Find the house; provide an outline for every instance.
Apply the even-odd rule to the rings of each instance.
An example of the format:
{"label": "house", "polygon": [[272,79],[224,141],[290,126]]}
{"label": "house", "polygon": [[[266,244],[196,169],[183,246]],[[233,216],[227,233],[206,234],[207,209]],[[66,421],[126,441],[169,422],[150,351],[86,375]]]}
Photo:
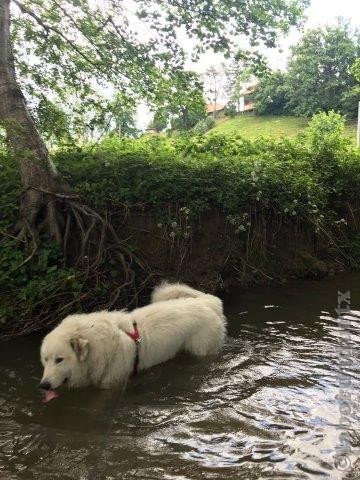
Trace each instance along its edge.
{"label": "house", "polygon": [[239,107],[239,113],[248,113],[254,111],[255,107],[255,105],[251,97],[251,96],[255,91],[258,85],[259,84],[254,84],[246,87],[242,90],[242,96],[240,97],[239,104],[238,109]]}
{"label": "house", "polygon": [[246,113],[254,111],[255,107],[255,105],[253,101],[249,99],[246,99],[246,97],[242,97],[240,98],[239,111],[241,113]]}
{"label": "house", "polygon": [[207,116],[213,116],[219,118],[224,116],[226,106],[218,102],[210,102],[206,107],[206,112]]}

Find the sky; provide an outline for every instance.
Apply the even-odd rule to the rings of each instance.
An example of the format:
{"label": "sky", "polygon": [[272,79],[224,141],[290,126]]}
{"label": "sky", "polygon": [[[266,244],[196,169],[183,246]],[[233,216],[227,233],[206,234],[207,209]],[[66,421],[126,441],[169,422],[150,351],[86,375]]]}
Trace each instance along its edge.
{"label": "sky", "polygon": [[[313,28],[336,24],[339,17],[349,19],[352,26],[360,28],[360,0],[312,0],[310,6],[305,13],[306,21],[304,27],[305,31]],[[299,30],[293,29],[286,37],[281,39],[279,43],[280,48],[276,49],[268,49],[265,53],[268,59],[269,66],[273,69],[285,70],[290,52],[290,47],[298,42],[302,34]],[[218,65],[223,61],[223,57],[209,52],[203,55],[197,64],[188,64],[187,68],[191,69],[201,74],[205,72],[209,67]],[[138,110],[137,119],[138,128],[143,129],[147,127],[151,116],[145,106],[141,105]],[[184,42],[188,41],[184,38]]]}
{"label": "sky", "polygon": [[[307,20],[305,24],[305,30],[323,26],[336,24],[339,17],[349,19],[352,26],[360,28],[360,0],[312,0],[311,4],[306,13]],[[272,68],[276,68],[285,69],[290,46],[296,44],[299,40],[302,34],[299,31],[293,30],[289,36],[281,41],[282,48],[282,52],[276,51],[269,51],[269,62]]]}

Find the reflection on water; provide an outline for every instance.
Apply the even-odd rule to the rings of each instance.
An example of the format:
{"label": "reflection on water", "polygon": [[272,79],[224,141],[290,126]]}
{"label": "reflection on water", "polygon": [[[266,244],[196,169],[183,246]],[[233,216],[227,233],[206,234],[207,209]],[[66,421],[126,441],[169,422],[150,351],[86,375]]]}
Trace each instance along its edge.
{"label": "reflection on water", "polygon": [[[338,380],[340,331],[335,312],[337,305],[337,292],[351,290],[353,311],[351,328],[352,364],[347,364],[344,373],[352,380],[347,392],[354,394],[350,433],[352,442],[350,459],[353,463],[359,455],[360,440],[358,395],[360,380],[359,351],[360,329],[360,274],[351,274],[320,282],[302,282],[283,289],[260,289],[245,293],[240,292],[225,298],[230,338],[219,357],[200,360],[182,355],[172,361],[142,374],[130,383],[113,416],[113,424],[96,478],[109,479],[247,479],[343,479],[346,474],[334,468],[335,448],[339,442],[339,405],[335,397],[339,392]],[[88,479],[92,466],[96,464],[111,417],[118,392],[87,389],[62,393],[58,399],[47,405],[42,405],[37,386],[41,371],[38,356],[40,337],[27,337],[0,345],[0,478],[10,480]],[[350,473],[349,478],[360,478]]]}

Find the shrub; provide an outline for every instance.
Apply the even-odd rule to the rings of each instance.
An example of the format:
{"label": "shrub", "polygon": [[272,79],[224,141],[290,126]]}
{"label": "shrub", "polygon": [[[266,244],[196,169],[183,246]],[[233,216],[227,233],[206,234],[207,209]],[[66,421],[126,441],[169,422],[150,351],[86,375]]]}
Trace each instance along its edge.
{"label": "shrub", "polygon": [[26,248],[15,240],[2,240],[0,252],[0,289],[2,293],[0,305],[0,325],[9,322],[15,323],[29,319],[31,324],[34,318],[52,315],[57,305],[65,304],[72,300],[76,301],[80,286],[77,280],[75,270],[63,268],[63,262],[61,251],[54,245],[43,242],[30,261],[26,261],[31,254],[31,249]]}
{"label": "shrub", "polygon": [[333,154],[343,149],[347,142],[344,137],[345,127],[345,118],[339,114],[332,111],[328,113],[322,112],[314,115],[309,123],[305,133],[305,136],[316,155],[321,152],[327,152]]}
{"label": "shrub", "polygon": [[234,117],[237,115],[237,110],[235,105],[233,104],[228,104],[225,108],[224,112],[225,116],[233,118]]}
{"label": "shrub", "polygon": [[199,134],[200,135],[204,134],[215,126],[215,120],[211,117],[209,116],[204,119],[200,121],[194,126],[193,131],[195,134]]}
{"label": "shrub", "polygon": [[346,113],[348,118],[353,118],[353,119],[357,118],[358,112],[358,108],[360,100],[360,85],[355,86],[348,91],[343,94],[342,99],[342,111]]}

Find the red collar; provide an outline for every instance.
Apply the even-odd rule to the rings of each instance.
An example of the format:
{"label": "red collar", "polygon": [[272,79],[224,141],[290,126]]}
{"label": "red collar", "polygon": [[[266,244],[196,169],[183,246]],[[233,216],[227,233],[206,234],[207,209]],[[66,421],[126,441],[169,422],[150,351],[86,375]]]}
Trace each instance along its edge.
{"label": "red collar", "polygon": [[141,341],[141,337],[137,327],[137,324],[134,320],[133,325],[133,332],[124,332],[135,342],[136,346],[136,354],[134,362],[133,372],[133,376],[137,375],[138,370],[139,360],[139,344]]}
{"label": "red collar", "polygon": [[141,338],[137,327],[137,324],[134,320],[133,324],[133,328],[134,328],[133,332],[124,332],[137,344],[141,342]]}

